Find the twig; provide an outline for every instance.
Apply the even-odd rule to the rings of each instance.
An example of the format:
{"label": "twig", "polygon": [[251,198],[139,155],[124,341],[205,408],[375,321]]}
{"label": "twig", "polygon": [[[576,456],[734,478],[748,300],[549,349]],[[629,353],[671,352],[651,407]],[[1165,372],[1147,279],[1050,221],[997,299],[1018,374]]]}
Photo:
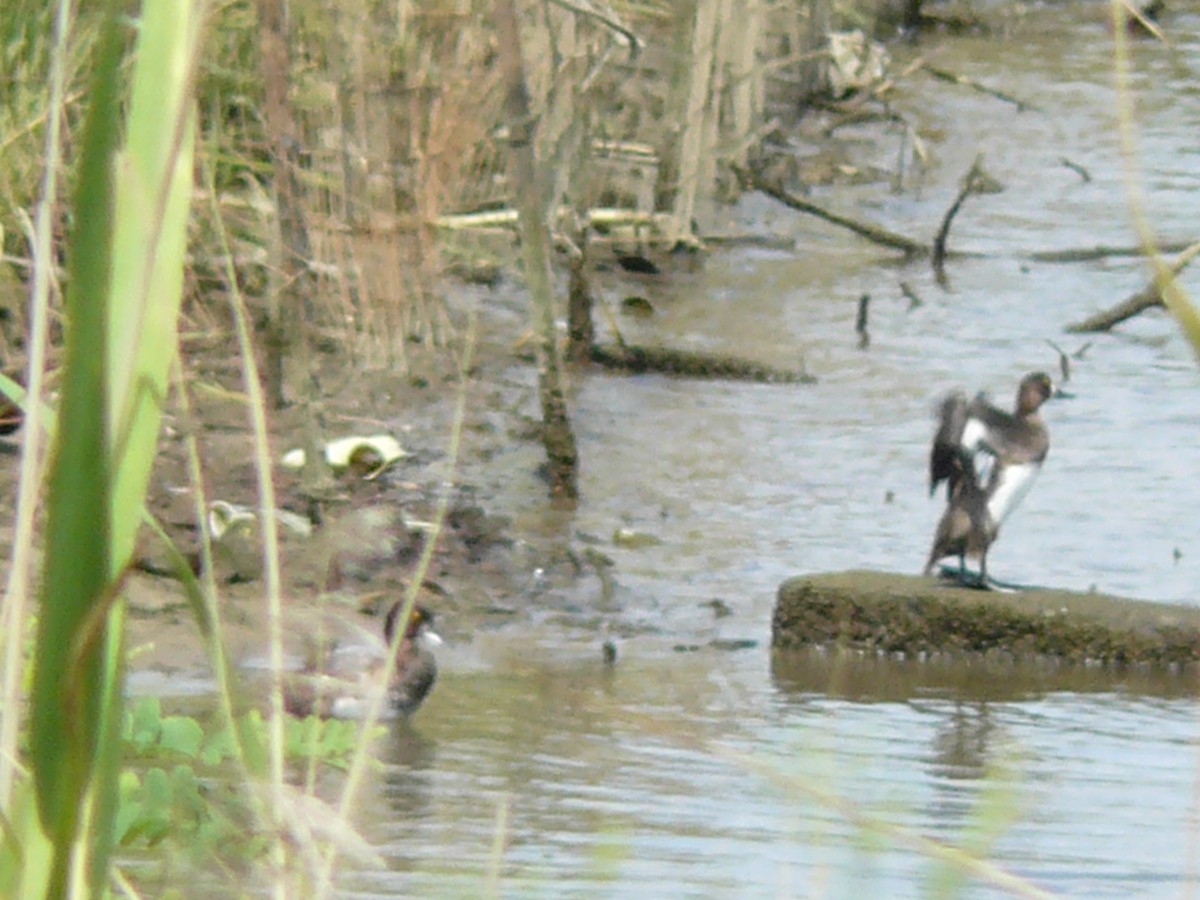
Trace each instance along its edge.
{"label": "twig", "polygon": [[857,316],[855,329],[859,337],[859,341],[858,345],[860,349],[867,349],[870,344],[870,339],[868,327],[870,296],[869,294],[863,294],[859,299]]}
{"label": "twig", "polygon": [[[445,455],[448,475],[438,496],[430,530],[422,547],[421,554],[409,579],[399,620],[406,622],[416,603],[417,596],[432,562],[439,538],[446,526],[456,473],[460,464],[471,367],[478,335],[478,322],[472,314],[458,368],[459,386]],[[356,745],[337,808],[339,817],[349,820],[351,811],[355,808],[359,790],[370,762],[369,744],[364,741]],[[310,894],[320,900],[330,893],[338,846],[332,843],[326,846],[320,868],[316,891]],[[370,730],[380,719],[387,692],[377,692],[371,700],[364,718],[364,729]],[[381,676],[383,683],[389,683],[396,666],[396,650],[405,631],[398,628],[387,655],[387,664]]]}
{"label": "twig", "polygon": [[1047,339],[1046,343],[1054,349],[1059,356],[1060,369],[1063,383],[1069,382],[1071,375],[1071,359],[1082,360],[1088,350],[1092,345],[1093,341],[1087,341],[1073,353],[1069,354],[1065,351],[1053,340]]}
{"label": "twig", "polygon": [[1140,32],[1154,37],[1168,47],[1173,49],[1173,46],[1154,20],[1161,9],[1161,4],[1151,3],[1141,10],[1128,0],[1121,0],[1121,4],[1129,18],[1117,23],[1117,27],[1125,26],[1133,35]]}
{"label": "twig", "polygon": [[618,34],[629,47],[630,59],[635,58],[639,52],[643,43],[632,30],[626,26],[609,11],[602,12],[598,10],[587,0],[579,0],[579,2],[568,2],[568,0],[550,0],[557,6],[585,18],[589,18]]}
{"label": "twig", "polygon": [[1079,175],[1083,182],[1089,183],[1093,180],[1089,171],[1081,165],[1076,163],[1064,156],[1060,158],[1061,164],[1075,172]]}
{"label": "twig", "polygon": [[1069,381],[1071,372],[1070,358],[1066,352],[1056,343],[1048,338],[1045,342],[1058,353],[1060,370],[1062,375],[1062,382],[1065,383]]}
{"label": "twig", "polygon": [[928,859],[955,871],[978,879],[985,884],[1014,896],[1036,900],[1054,900],[1055,895],[1022,876],[986,859],[980,858],[967,850],[926,836],[913,829],[900,825],[866,809],[830,788],[818,779],[784,772],[773,762],[702,737],[697,737],[685,728],[645,714],[626,713],[622,716],[629,725],[647,735],[729,763],[757,776],[783,795],[812,803],[822,810],[836,815],[866,836],[875,837],[895,845],[908,848]]}
{"label": "twig", "polygon": [[903,296],[909,300],[908,312],[922,305],[922,301],[908,282],[900,282],[899,287]]}

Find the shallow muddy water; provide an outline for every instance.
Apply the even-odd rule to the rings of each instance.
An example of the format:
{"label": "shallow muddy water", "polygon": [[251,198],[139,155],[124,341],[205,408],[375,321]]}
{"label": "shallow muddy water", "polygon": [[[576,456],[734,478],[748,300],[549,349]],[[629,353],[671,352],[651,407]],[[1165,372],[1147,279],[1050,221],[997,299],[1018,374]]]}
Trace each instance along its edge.
{"label": "shallow muddy water", "polygon": [[[740,213],[797,238],[796,252],[738,251],[713,256],[702,272],[606,287],[610,299],[642,293],[657,307],[653,319],[622,322],[630,339],[732,352],[781,366],[804,362],[818,386],[770,386],[589,374],[575,387],[585,497],[571,525],[616,561],[612,596],[541,598],[530,619],[446,648],[444,681],[416,721],[396,735],[368,830],[389,854],[388,872],[347,874],[346,895],[476,895],[497,876],[502,896],[914,896],[937,890],[945,871],[896,839],[873,839],[808,790],[836,793],[867,813],[949,843],[982,839],[997,864],[1053,892],[1076,896],[1175,896],[1195,889],[1198,708],[1187,685],[1026,679],[1010,672],[965,679],[890,665],[850,675],[820,660],[796,669],[769,656],[769,622],[777,583],[794,574],[855,567],[920,571],[939,509],[927,496],[925,458],[933,399],[947,388],[986,389],[1006,404],[1021,374],[1040,367],[1059,377],[1050,338],[1072,352],[1090,339],[1063,334],[1062,327],[1141,288],[1145,265],[1123,257],[1067,265],[1030,262],[1032,251],[1133,243],[1116,137],[1109,46],[1099,6],[1029,12],[1039,23],[1011,45],[983,37],[939,42],[938,63],[1035,102],[1040,112],[939,89],[937,102],[906,104],[923,127],[946,135],[922,190],[874,201],[863,212],[900,231],[929,235],[978,149],[1006,191],[969,201],[951,235],[951,247],[988,254],[950,263],[950,291],[937,288],[925,264],[897,267],[885,254],[751,196]],[[998,578],[1192,603],[1200,576],[1200,381],[1194,356],[1165,315],[1151,312],[1092,342],[1068,386],[1075,396],[1046,407],[1053,449],[1037,486],[1007,526],[990,560]],[[1198,206],[1194,92],[1200,19],[1173,18],[1174,54],[1142,43],[1135,53],[1143,179],[1156,231],[1165,240],[1191,240]],[[492,461],[514,473],[488,502],[535,530],[543,517],[535,451],[523,447]],[[871,349],[856,348],[855,301],[871,294]],[[610,672],[599,661],[597,622],[618,637],[620,660]],[[662,543],[626,550],[608,541],[618,526],[652,534]],[[898,282],[907,281],[925,302],[911,311]],[[736,652],[708,646],[713,639],[756,642]],[[1063,156],[1090,170],[1088,184],[1059,162]],[[967,896],[997,891],[973,880]],[[730,608],[724,617],[707,604],[716,597]]]}
{"label": "shallow muddy water", "polygon": [[[1031,262],[1033,251],[1134,244],[1114,120],[1110,47],[1102,4],[1030,8],[1017,40],[937,38],[937,63],[1036,103],[1031,112],[945,85],[899,100],[922,129],[942,135],[923,188],[897,195],[862,187],[859,214],[913,235],[931,236],[977,150],[1006,191],[969,200],[951,234],[951,248],[987,255],[950,261],[950,290],[937,288],[925,263],[898,266],[888,254],[756,197],[745,197],[739,216],[797,239],[795,252],[744,250],[714,254],[700,272],[604,286],[610,302],[632,292],[649,297],[657,312],[650,320],[621,320],[627,339],[730,352],[782,367],[803,363],[819,385],[774,386],[585,374],[573,388],[584,500],[565,528],[615,560],[610,593],[595,578],[565,589],[530,567],[527,593],[495,600],[519,611],[508,626],[455,637],[440,653],[443,677],[425,708],[384,742],[385,767],[362,809],[366,834],[384,849],[386,870],[343,872],[343,896],[475,896],[544,897],[916,896],[939,891],[946,871],[896,837],[871,838],[821,791],[851,802],[857,811],[949,843],[976,841],[1000,867],[1066,896],[1177,896],[1196,890],[1200,708],[1180,681],[1030,678],[1015,672],[935,671],[889,663],[840,667],[818,657],[799,663],[771,659],[769,625],[777,584],[798,573],[860,567],[919,572],[940,510],[927,496],[926,455],[934,399],[948,388],[985,389],[1006,405],[1022,373],[1039,368],[1059,377],[1051,338],[1071,352],[1091,341],[1067,388],[1076,396],[1045,407],[1053,448],[1037,484],[989,557],[997,578],[1194,604],[1200,579],[1200,378],[1194,356],[1164,313],[1150,313],[1094,339],[1063,334],[1064,325],[1125,298],[1148,278],[1144,263],[1119,257],[1066,265]],[[1169,20],[1174,52],[1144,42],[1134,49],[1142,176],[1155,229],[1163,240],[1194,240],[1200,181],[1196,134],[1200,17],[1178,13]],[[560,514],[546,512],[538,449],[520,443],[468,476],[500,485],[481,502],[534,534],[565,527]],[[871,296],[871,348],[859,350],[853,328],[859,294]],[[644,547],[613,546],[618,527],[656,537]],[[612,670],[600,663],[601,634],[616,638],[620,658]],[[988,896],[998,889],[970,880],[965,896]],[[911,310],[899,282],[908,282],[924,302]],[[855,192],[815,196],[850,208]],[[1088,184],[1060,162],[1063,156],[1091,172]],[[532,387],[533,372],[520,367],[509,376]],[[1200,269],[1183,281],[1200,298]],[[877,148],[881,163],[894,161],[895,145]]]}

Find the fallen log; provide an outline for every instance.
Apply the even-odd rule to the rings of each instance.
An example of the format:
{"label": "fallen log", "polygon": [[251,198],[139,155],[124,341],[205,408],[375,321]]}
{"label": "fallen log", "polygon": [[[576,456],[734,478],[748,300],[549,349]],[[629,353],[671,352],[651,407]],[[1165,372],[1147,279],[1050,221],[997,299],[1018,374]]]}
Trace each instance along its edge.
{"label": "fallen log", "polygon": [[1128,599],[1095,593],[1034,589],[1012,593],[986,592],[947,585],[931,578],[865,570],[793,578],[780,585],[772,626],[772,643],[777,650],[810,646],[845,647],[873,656],[921,660],[972,657],[1004,661],[1078,665],[1103,668],[1200,672],[1200,608]]}

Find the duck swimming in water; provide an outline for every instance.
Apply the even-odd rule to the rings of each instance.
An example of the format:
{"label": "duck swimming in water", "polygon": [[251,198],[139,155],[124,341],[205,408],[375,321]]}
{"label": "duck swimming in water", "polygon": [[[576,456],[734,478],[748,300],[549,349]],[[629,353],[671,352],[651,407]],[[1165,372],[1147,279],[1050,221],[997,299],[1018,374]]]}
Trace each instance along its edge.
{"label": "duck swimming in water", "polygon": [[[419,604],[413,607],[403,634],[396,646],[394,667],[385,685],[386,659],[378,661],[351,679],[309,669],[287,683],[284,695],[287,712],[302,717],[312,715],[336,718],[362,718],[375,695],[382,690],[386,691],[384,717],[408,717],[424,702],[436,680],[438,667],[431,648],[443,642],[432,629],[433,613]],[[392,646],[405,603],[401,599],[390,608],[384,620],[384,638],[388,648]]]}
{"label": "duck swimming in water", "polygon": [[932,496],[943,481],[947,483],[947,506],[937,527],[924,574],[929,574],[940,559],[957,554],[960,562],[959,580],[965,581],[965,557],[970,556],[980,560],[979,586],[988,587],[987,554],[1003,523],[1028,493],[1049,451],[1049,433],[1039,411],[1043,403],[1055,393],[1050,377],[1041,371],[1025,375],[1018,389],[1014,411],[1010,413],[993,406],[982,394],[969,402],[962,392],[951,393],[939,404],[939,420],[930,455],[930,492]]}

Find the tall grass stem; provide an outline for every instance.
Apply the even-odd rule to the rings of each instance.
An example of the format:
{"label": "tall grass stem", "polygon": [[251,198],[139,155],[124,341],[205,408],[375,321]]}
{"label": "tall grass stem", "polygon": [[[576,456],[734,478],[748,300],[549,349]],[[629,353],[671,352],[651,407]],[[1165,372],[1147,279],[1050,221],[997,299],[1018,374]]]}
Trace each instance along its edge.
{"label": "tall grass stem", "polygon": [[0,809],[8,809],[12,796],[20,721],[18,713],[25,656],[23,652],[36,505],[43,481],[43,409],[41,398],[48,343],[50,275],[54,268],[52,245],[52,225],[57,207],[57,183],[62,161],[61,127],[71,0],[60,0],[56,5],[50,64],[43,174],[33,230],[33,285],[29,301],[30,333],[26,385],[27,389],[13,549],[2,617],[4,640],[4,662],[0,685]]}
{"label": "tall grass stem", "polygon": [[[269,438],[266,419],[266,399],[263,391],[244,303],[235,277],[228,280],[229,302],[241,357],[254,442],[255,466],[259,499],[259,518],[263,548],[264,589],[266,594],[270,681],[268,732],[272,828],[271,861],[278,875],[273,885],[275,897],[286,900],[286,884],[283,874],[286,870],[287,856],[283,838],[285,824],[282,820],[284,805],[284,708],[282,684],[284,663],[282,595],[279,546]],[[231,257],[226,253],[227,265],[232,266]]]}

